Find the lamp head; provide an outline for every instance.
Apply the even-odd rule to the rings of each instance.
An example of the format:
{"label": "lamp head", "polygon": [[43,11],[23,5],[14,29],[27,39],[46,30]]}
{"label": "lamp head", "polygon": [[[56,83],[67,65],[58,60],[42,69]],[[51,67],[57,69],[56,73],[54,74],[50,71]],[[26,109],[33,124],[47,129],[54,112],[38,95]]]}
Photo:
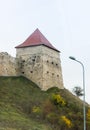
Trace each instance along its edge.
{"label": "lamp head", "polygon": [[72,60],[76,60],[74,57],[70,56],[69,58]]}

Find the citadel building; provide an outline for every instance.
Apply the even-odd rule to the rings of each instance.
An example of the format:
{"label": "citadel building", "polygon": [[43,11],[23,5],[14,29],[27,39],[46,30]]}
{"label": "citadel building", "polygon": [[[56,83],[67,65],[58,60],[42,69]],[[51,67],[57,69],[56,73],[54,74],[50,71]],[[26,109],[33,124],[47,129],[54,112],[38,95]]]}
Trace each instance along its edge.
{"label": "citadel building", "polygon": [[7,53],[5,52],[1,52],[0,55],[0,76],[17,76],[22,75],[26,77],[34,82],[43,90],[47,90],[48,88],[55,87],[55,86],[61,89],[63,89],[64,88],[63,83],[62,73],[60,57],[60,51],[55,48],[45,37],[39,30],[40,29],[36,29],[23,43],[15,47],[16,49],[16,58],[15,58],[11,56]]}

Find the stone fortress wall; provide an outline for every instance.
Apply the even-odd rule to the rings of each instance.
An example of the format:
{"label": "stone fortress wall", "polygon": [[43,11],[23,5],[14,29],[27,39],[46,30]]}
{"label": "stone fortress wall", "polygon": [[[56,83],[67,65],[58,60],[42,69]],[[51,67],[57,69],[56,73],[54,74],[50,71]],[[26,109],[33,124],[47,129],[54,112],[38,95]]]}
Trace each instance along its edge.
{"label": "stone fortress wall", "polygon": [[26,77],[34,82],[43,90],[47,90],[47,89],[52,87],[57,86],[62,89],[63,87],[62,71],[61,69],[60,56],[58,52],[51,49],[45,46],[33,46],[35,47],[20,48],[16,49],[16,58],[13,57],[6,52],[1,52],[0,55],[0,76],[15,76],[22,75]]}
{"label": "stone fortress wall", "polygon": [[33,46],[35,47],[25,48],[18,48],[17,51],[17,57],[19,60],[19,69],[21,72],[21,74],[35,82],[42,90],[48,90],[46,89],[56,86],[60,86],[58,87],[63,88],[63,84],[62,73],[61,67],[60,56],[58,52],[47,47],[43,46]]}
{"label": "stone fortress wall", "polygon": [[17,74],[17,69],[18,71],[17,67],[16,58],[13,57],[6,52],[1,52],[0,55],[0,76],[16,76]]}

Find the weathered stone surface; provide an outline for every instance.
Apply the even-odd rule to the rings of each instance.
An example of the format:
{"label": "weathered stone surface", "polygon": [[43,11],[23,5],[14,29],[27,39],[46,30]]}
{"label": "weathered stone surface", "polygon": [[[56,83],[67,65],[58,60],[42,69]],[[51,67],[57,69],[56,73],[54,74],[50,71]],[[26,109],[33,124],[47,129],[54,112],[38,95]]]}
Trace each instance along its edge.
{"label": "weathered stone surface", "polygon": [[41,46],[28,47],[22,48],[18,48],[17,51],[17,58],[20,59],[19,62],[21,74],[25,76],[33,81],[38,84],[41,89],[43,90],[47,90],[48,88],[55,87],[55,86],[61,88],[61,89],[65,88],[63,86],[62,71],[61,68],[60,57],[59,52],[56,51],[49,48],[45,46],[41,45]]}
{"label": "weathered stone surface", "polygon": [[63,89],[63,82],[61,66],[60,56],[59,52],[47,47],[43,45],[41,45],[39,46],[28,47],[22,48],[17,48],[16,51],[16,58],[15,58],[11,56],[6,52],[1,52],[0,55],[0,76],[13,76],[22,75],[26,77],[34,82],[43,90],[47,90],[49,88],[53,87],[57,87],[61,89]]}
{"label": "weathered stone surface", "polygon": [[17,74],[17,69],[16,58],[15,58],[11,56],[6,52],[1,52],[0,55],[0,75],[5,76],[16,76]]}

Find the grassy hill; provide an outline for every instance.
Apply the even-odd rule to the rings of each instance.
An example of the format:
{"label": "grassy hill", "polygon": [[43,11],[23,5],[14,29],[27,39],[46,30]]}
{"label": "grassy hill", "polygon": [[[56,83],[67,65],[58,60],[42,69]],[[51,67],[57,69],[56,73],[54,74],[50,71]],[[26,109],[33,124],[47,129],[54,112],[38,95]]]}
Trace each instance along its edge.
{"label": "grassy hill", "polygon": [[[29,80],[24,77],[20,76],[21,77],[0,77],[0,130],[70,130],[68,129],[75,130],[82,130],[83,128],[83,104],[81,100],[75,96],[71,94],[68,90],[65,89],[61,90],[55,87],[56,88],[52,88],[46,91],[42,91],[36,84]],[[89,130],[90,128],[90,121],[87,121],[87,130]],[[87,109],[88,111],[89,107],[87,104]]]}

